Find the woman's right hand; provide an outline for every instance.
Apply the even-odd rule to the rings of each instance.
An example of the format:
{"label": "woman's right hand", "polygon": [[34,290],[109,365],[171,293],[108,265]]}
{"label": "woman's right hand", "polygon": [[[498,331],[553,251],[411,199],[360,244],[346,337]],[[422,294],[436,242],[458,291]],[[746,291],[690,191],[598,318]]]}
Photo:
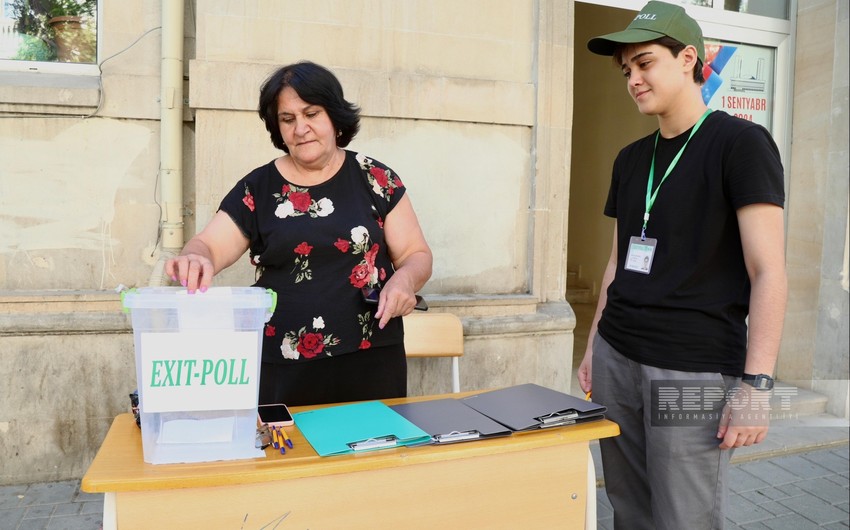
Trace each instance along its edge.
{"label": "woman's right hand", "polygon": [[210,259],[202,255],[194,253],[187,253],[168,260],[165,266],[165,271],[174,282],[179,282],[182,286],[187,288],[188,293],[192,294],[197,290],[204,292],[208,289],[211,284],[214,273],[214,265]]}
{"label": "woman's right hand", "polygon": [[179,256],[170,259],[166,262],[165,271],[174,282],[179,282],[191,294],[198,290],[204,292],[211,286],[214,275],[234,263],[248,248],[249,242],[228,214],[219,210],[200,234],[193,236],[184,247]]}

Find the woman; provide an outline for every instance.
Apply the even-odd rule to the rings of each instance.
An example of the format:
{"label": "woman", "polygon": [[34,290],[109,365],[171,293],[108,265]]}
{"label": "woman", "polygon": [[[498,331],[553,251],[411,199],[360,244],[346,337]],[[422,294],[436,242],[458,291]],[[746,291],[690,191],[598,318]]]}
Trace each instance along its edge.
{"label": "woman", "polygon": [[[215,274],[234,263],[247,249],[257,270],[257,286],[278,292],[278,306],[264,329],[259,402],[299,405],[400,397],[406,396],[406,363],[401,316],[411,313],[415,304],[415,294],[431,276],[432,256],[402,182],[393,171],[377,161],[345,149],[359,129],[359,108],[344,99],[341,84],[328,69],[308,61],[281,67],[261,87],[258,112],[270,134],[273,145],[287,153],[243,177],[225,197],[210,223],[186,244],[180,255],[166,263],[166,272],[191,292],[207,290]],[[377,306],[367,304],[362,290],[380,288]]]}

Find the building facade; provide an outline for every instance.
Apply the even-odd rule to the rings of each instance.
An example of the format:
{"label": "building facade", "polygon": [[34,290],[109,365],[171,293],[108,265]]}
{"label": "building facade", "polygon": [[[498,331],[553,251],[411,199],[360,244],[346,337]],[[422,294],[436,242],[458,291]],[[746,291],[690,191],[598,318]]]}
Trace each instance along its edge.
{"label": "building facade", "polygon": [[[223,194],[245,173],[277,156],[256,113],[259,85],[276,66],[306,59],[328,66],[339,76],[348,98],[362,107],[361,131],[349,148],[385,162],[403,178],[435,257],[433,278],[423,291],[433,311],[451,311],[463,318],[466,353],[461,361],[462,389],[469,390],[532,382],[570,392],[573,368],[584,351],[574,351],[575,311],[566,296],[569,270],[593,292],[610,246],[611,223],[601,213],[615,150],[655,126],[635,113],[616,68],[585,50],[586,37],[625,26],[644,1],[492,0],[348,0],[264,2],[100,0],[96,3],[96,60],[78,53],[79,62],[11,59],[11,28],[0,38],[0,121],[0,485],[81,477],[115,415],[128,409],[128,394],[136,387],[132,327],[122,310],[118,290],[164,284],[162,265],[213,215]],[[782,13],[763,13],[755,0],[733,12],[708,1],[687,2],[717,51],[736,47],[745,60],[729,62],[718,92],[726,109],[766,121],[782,151],[787,183],[787,252],[790,298],[777,377],[828,395],[831,414],[848,417],[848,68],[848,6],[846,0],[790,0]],[[448,393],[449,365],[438,360],[411,366],[410,394]],[[217,285],[251,285],[254,272],[246,258],[217,278]],[[14,0],[3,0],[4,21],[15,17]]]}

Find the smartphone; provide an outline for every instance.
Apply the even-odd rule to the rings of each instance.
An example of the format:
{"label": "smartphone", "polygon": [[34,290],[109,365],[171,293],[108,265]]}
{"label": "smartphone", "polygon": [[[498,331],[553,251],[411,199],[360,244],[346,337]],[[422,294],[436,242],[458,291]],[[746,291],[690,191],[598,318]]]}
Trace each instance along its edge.
{"label": "smartphone", "polygon": [[416,305],[414,306],[414,310],[426,311],[428,310],[428,306],[423,297],[419,295],[415,295],[416,301]]}
{"label": "smartphone", "polygon": [[294,424],[294,421],[290,412],[285,404],[267,404],[265,405],[259,405],[258,410],[259,422],[262,424],[272,426],[290,426]]}
{"label": "smartphone", "polygon": [[371,304],[377,305],[379,302],[380,289],[372,287],[362,287],[361,291],[363,298],[366,303]]}
{"label": "smartphone", "polygon": [[[369,304],[379,304],[380,289],[371,287],[363,287],[361,290],[364,301]],[[419,295],[415,295],[416,303],[413,310],[428,311],[428,306],[423,297]]]}

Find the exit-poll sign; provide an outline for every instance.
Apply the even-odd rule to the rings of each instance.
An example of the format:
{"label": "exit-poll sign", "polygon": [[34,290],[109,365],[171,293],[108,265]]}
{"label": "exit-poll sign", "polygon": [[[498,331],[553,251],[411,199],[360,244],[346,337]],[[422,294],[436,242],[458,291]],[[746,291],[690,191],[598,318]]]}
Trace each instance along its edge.
{"label": "exit-poll sign", "polygon": [[140,353],[137,359],[141,364],[139,387],[142,413],[190,411],[249,409],[257,407],[258,385],[259,331],[182,331],[165,333],[145,332],[140,334]]}

